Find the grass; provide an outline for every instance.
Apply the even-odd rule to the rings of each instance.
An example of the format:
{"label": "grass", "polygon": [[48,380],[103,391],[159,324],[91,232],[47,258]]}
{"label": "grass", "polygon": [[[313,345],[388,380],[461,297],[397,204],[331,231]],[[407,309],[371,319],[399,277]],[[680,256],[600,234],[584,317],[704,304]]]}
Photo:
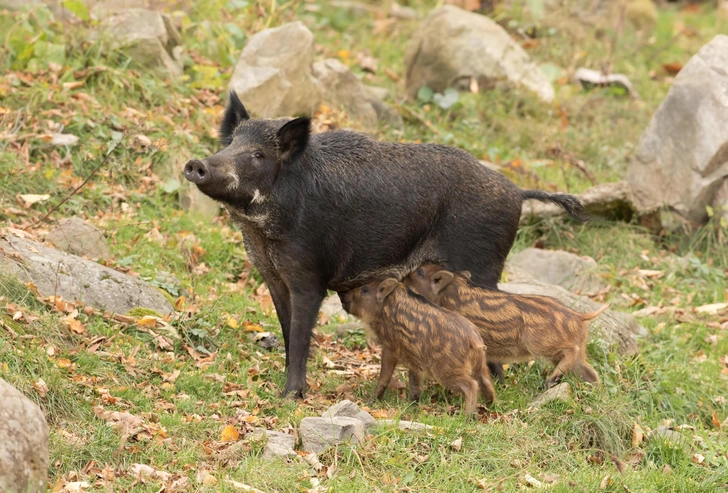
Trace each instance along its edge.
{"label": "grass", "polygon": [[[87,42],[92,22],[57,23],[45,8],[0,16],[0,33],[7,42],[0,61],[5,76],[0,81],[0,218],[5,226],[27,229],[40,237],[61,216],[84,215],[105,232],[115,257],[108,264],[150,281],[178,301],[178,313],[154,333],[169,338],[166,346],[146,328],[80,312],[84,333],[71,332],[61,320],[66,316],[14,280],[0,277],[0,375],[40,405],[50,421],[51,485],[86,480],[89,491],[160,491],[161,479],[137,480],[132,464],[145,464],[172,474],[165,486],[171,491],[237,491],[230,479],[267,491],[317,491],[316,482],[330,491],[517,491],[532,477],[558,491],[725,491],[728,486],[728,440],[720,426],[727,416],[725,315],[695,314],[695,307],[728,300],[726,230],[717,220],[695,232],[654,237],[636,224],[601,221],[580,225],[549,220],[521,228],[514,251],[538,244],[594,257],[611,290],[602,297],[627,312],[650,306],[671,307],[672,311],[640,320],[650,334],[640,340],[641,355],[625,358],[593,342],[589,357],[605,384],[596,390],[569,377],[573,398],[532,410],[528,405],[542,390],[547,364],[510,366],[494,407],[477,422],[466,422],[458,414],[460,399],[435,386],[428,387],[419,406],[408,402],[403,392],[388,391],[385,400],[369,406],[376,416],[420,421],[439,427],[428,433],[379,428],[357,447],[342,444],[319,457],[330,473],[317,475],[303,460],[273,461],[262,458],[262,445],[245,440],[225,443],[221,433],[229,425],[241,432],[262,427],[284,431],[345,397],[365,404],[374,389],[378,359],[359,333],[338,339],[332,323],[318,328],[309,370],[310,397],[301,403],[278,398],[285,381],[283,352],[262,350],[252,342],[250,329],[280,330],[276,317],[269,314],[256,291],[262,281],[247,260],[240,235],[223,216],[210,221],[180,208],[177,169],[190,157],[211,154],[217,147],[213,133],[222,111],[222,94],[240,48],[252,32],[301,19],[316,35],[317,58],[339,57],[370,84],[386,87],[394,96],[390,103],[406,107],[404,132],[381,130],[379,138],[448,143],[503,166],[504,172],[520,186],[578,192],[592,184],[568,156],[583,161],[597,183],[622,178],[640,134],[671,85],[661,64],[685,61],[725,26],[707,7],[698,10],[662,7],[652,44],[639,45],[629,29],[619,37],[612,53],[609,38],[588,37],[576,44],[566,31],[540,37],[528,51],[535,60],[565,68],[564,77],[556,81],[557,102],[547,106],[518,88],[463,95],[452,109],[403,100],[404,86],[385,73],[403,74],[403,51],[417,24],[413,22],[383,23],[376,10],[360,12],[334,3],[291,2],[286,4],[205,0],[176,17],[186,48],[185,77],[175,82],[157,79],[102,43]],[[581,91],[565,77],[576,66],[600,67],[609,60],[630,78],[643,99],[633,101],[608,90]],[[653,429],[665,425],[676,426],[684,439],[675,443],[657,439],[632,442],[636,429]],[[108,163],[44,224],[35,223],[85,179],[110,149]],[[131,433],[115,427],[100,412],[124,411],[143,420]],[[51,146],[44,137],[60,124],[81,143],[69,148]],[[375,74],[366,75],[355,62],[358,51],[369,51],[380,63]],[[529,26],[524,17],[514,14],[497,18],[511,30]],[[25,207],[19,194],[49,194],[51,199]],[[346,375],[329,372],[324,357],[352,371]],[[408,4],[424,15],[434,4],[415,0]],[[670,42],[676,29],[687,26],[696,33]],[[141,133],[155,144],[144,148],[134,136]],[[645,277],[639,269],[661,270],[660,278]],[[462,437],[459,451],[450,444]]]}

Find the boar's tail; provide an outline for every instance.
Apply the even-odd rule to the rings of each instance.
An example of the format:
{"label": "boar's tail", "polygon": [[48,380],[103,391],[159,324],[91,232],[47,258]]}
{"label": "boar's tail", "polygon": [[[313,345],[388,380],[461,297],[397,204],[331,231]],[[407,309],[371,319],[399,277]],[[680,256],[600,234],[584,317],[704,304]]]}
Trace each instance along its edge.
{"label": "boar's tail", "polygon": [[582,314],[582,320],[586,322],[596,318],[610,307],[611,303],[605,303],[607,304],[603,305],[600,309],[595,312],[590,313]]}
{"label": "boar's tail", "polygon": [[570,194],[556,193],[550,193],[538,190],[522,190],[521,192],[523,200],[533,199],[545,202],[550,202],[558,205],[564,208],[568,215],[577,220],[581,221],[585,221],[589,220],[589,216],[585,212],[582,205],[576,197]]}

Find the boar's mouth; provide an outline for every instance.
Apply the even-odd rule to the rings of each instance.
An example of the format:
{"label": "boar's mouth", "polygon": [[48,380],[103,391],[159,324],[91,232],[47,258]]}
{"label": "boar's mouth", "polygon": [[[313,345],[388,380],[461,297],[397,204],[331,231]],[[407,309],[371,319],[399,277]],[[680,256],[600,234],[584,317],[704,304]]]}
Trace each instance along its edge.
{"label": "boar's mouth", "polygon": [[191,160],[185,166],[184,170],[185,178],[196,185],[201,192],[215,200],[232,204],[240,202],[239,194],[236,193],[239,187],[239,177],[234,173],[223,173],[218,167],[210,166],[207,162],[199,160]]}

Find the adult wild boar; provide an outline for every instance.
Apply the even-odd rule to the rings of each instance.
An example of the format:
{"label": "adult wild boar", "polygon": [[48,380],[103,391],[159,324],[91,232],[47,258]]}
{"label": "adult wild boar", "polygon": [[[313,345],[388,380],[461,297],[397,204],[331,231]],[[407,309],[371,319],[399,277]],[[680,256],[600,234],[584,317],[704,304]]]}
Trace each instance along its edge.
{"label": "adult wild boar", "polygon": [[184,176],[208,196],[222,203],[242,232],[247,253],[268,286],[282,327],[288,372],[284,393],[303,397],[306,389],[306,368],[311,332],[327,290],[346,291],[377,278],[402,277],[423,263],[433,262],[452,270],[470,270],[474,285],[495,288],[517,231],[523,200],[531,198],[561,204],[574,219],[584,214],[578,200],[570,195],[521,190],[503,176],[485,167],[464,150],[441,145],[380,142],[358,133],[343,130],[311,135],[309,119],[251,119],[236,94],[232,92],[219,133],[223,149],[205,159],[188,161]]}

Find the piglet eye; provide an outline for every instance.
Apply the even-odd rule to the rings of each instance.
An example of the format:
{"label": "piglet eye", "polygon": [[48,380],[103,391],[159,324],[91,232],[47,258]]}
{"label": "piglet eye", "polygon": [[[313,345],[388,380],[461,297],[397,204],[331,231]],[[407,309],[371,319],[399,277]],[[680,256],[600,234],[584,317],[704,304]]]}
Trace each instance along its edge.
{"label": "piglet eye", "polygon": [[253,153],[253,157],[256,159],[260,160],[264,158],[264,156],[260,151]]}
{"label": "piglet eye", "polygon": [[418,276],[423,277],[424,277],[424,272],[422,268],[418,268],[416,272]]}
{"label": "piglet eye", "polygon": [[366,294],[369,293],[369,287],[367,286],[365,286],[361,288],[361,292],[362,294]]}

